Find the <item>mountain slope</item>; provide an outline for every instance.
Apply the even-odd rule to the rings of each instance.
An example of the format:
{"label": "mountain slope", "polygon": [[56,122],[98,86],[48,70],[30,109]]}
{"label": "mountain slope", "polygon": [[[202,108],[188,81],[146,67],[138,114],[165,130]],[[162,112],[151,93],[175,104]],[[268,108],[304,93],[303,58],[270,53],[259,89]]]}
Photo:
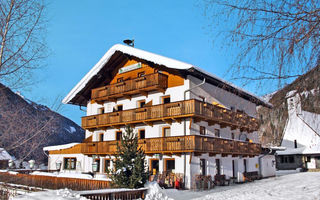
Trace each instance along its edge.
{"label": "mountain slope", "polygon": [[260,138],[263,145],[266,146],[281,145],[282,140],[284,135],[284,130],[287,124],[288,120],[288,104],[287,99],[296,95],[300,96],[301,105],[301,109],[311,113],[320,114],[320,94],[319,90],[320,84],[320,66],[317,66],[305,74],[296,79],[294,82],[286,86],[282,89],[268,96],[269,102],[273,104],[273,109],[263,108],[261,107],[258,111],[260,118],[261,124],[259,132]]}
{"label": "mountain slope", "polygon": [[23,98],[19,95],[14,93],[8,88],[0,83],[0,146],[6,149],[10,154],[15,156],[16,158],[25,160],[34,159],[40,162],[46,161],[48,159],[41,149],[45,146],[64,144],[72,142],[81,142],[84,138],[84,130],[72,121],[42,105],[37,104],[29,100]]}

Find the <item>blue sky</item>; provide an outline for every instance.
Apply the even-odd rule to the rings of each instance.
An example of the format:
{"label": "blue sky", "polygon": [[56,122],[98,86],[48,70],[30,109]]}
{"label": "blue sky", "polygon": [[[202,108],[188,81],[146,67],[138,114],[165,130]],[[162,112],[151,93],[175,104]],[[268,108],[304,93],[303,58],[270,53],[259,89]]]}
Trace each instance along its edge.
{"label": "blue sky", "polygon": [[[101,0],[91,1],[85,0],[81,1],[71,0],[66,1],[58,0],[49,3],[47,16],[49,20],[47,36],[48,44],[51,53],[47,60],[47,67],[37,73],[37,77],[41,82],[33,87],[31,91],[22,92],[30,99],[49,106],[59,96],[64,97],[78,82],[98,61],[110,47],[117,43],[122,43],[122,40],[129,38],[135,40],[135,47],[186,62],[202,68],[225,79],[225,73],[232,61],[229,53],[213,46],[212,30],[207,27],[211,23],[204,15],[204,10],[201,1],[186,0],[136,1],[105,1]],[[81,123],[80,117],[85,115],[78,106],[66,105],[59,112],[79,124]]]}

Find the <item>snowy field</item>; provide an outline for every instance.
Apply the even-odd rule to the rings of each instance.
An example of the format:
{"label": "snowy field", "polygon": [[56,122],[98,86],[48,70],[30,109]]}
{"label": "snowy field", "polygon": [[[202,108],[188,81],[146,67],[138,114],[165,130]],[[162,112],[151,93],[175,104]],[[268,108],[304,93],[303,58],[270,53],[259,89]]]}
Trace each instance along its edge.
{"label": "snowy field", "polygon": [[272,178],[254,181],[254,182],[236,185],[220,187],[215,187],[214,189],[207,191],[196,192],[192,191],[178,191],[173,189],[169,190],[164,190],[168,197],[177,200],[185,200],[189,199],[206,200],[257,200],[255,199],[264,200],[280,200],[284,199],[289,200],[297,199],[310,200],[320,200],[320,172],[316,172],[294,173],[294,171],[291,171],[292,174],[283,173],[279,176]]}
{"label": "snowy field", "polygon": [[[212,190],[198,191],[187,190],[183,191],[174,189],[169,189],[165,190],[160,188],[157,184],[153,183],[149,184],[149,193],[147,196],[146,200],[190,200],[188,199],[204,200],[281,200],[288,199],[293,200],[297,199],[310,200],[320,200],[320,172],[310,172],[298,173],[294,171],[281,171],[277,173],[277,177],[254,181],[254,182],[242,184],[237,184],[230,186],[224,186],[216,187]],[[62,190],[32,193],[14,198],[16,200],[50,200],[56,199],[60,200],[83,199],[78,192],[73,191],[67,190]]]}

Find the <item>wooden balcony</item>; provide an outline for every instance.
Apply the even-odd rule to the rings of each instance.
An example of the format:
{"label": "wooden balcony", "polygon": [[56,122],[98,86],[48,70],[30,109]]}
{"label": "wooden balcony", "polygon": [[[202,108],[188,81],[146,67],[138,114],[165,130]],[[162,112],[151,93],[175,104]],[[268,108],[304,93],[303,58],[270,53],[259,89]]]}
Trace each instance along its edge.
{"label": "wooden balcony", "polygon": [[[259,155],[261,151],[261,146],[260,144],[244,142],[240,141],[218,138],[206,136],[194,135],[189,135],[187,136],[182,136],[166,137],[154,138],[142,139],[138,141],[140,147],[144,150],[146,154],[180,154],[186,152],[193,152],[199,154],[204,153],[208,153],[212,156],[216,154],[228,155],[239,156],[237,155],[248,156],[252,156]],[[88,155],[93,154],[110,155],[115,154],[117,147],[118,141],[107,141],[103,142],[82,143],[81,152]]]}
{"label": "wooden balcony", "polygon": [[174,120],[180,122],[181,118],[191,117],[197,120],[202,120],[207,121],[209,125],[220,124],[221,127],[229,126],[233,129],[240,128],[242,132],[245,130],[251,132],[258,129],[259,125],[256,119],[243,113],[236,112],[207,103],[193,99],[165,104],[156,105],[147,107],[102,114],[82,117],[82,127],[85,129],[91,129],[109,127],[118,127],[122,125],[133,125],[140,123],[144,123],[151,126],[153,121],[163,121],[170,123]]}
{"label": "wooden balcony", "polygon": [[122,82],[94,89],[92,89],[92,93],[91,98],[92,100],[97,102],[110,101],[114,101],[118,98],[125,97],[131,98],[132,95],[139,94],[147,94],[147,92],[156,90],[159,91],[163,92],[167,89],[168,85],[168,76],[164,74],[158,73],[153,73],[155,74],[150,74],[145,76],[129,80],[126,80]]}

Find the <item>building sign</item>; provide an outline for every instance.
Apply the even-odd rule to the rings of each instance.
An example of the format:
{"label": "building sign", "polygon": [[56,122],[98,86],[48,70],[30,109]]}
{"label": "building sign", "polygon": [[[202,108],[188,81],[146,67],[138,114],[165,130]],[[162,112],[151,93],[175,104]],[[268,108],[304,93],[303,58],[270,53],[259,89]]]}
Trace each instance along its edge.
{"label": "building sign", "polygon": [[131,71],[137,69],[141,68],[142,66],[140,62],[138,63],[124,67],[119,69],[119,74],[120,74]]}

